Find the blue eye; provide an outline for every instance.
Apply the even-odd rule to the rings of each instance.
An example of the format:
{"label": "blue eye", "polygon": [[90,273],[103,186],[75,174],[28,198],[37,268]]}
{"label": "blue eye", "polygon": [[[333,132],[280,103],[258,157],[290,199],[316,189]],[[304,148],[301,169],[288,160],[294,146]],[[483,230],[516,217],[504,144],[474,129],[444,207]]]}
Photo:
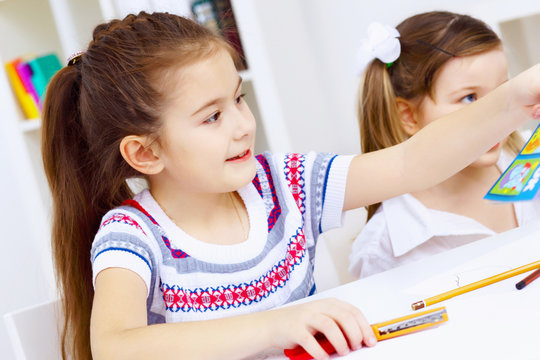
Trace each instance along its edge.
{"label": "blue eye", "polygon": [[477,100],[476,94],[469,94],[461,99],[460,102],[465,104],[469,104]]}
{"label": "blue eye", "polygon": [[241,94],[235,99],[235,103],[237,104],[240,104],[241,103],[243,99],[246,94],[244,93],[245,94]]}
{"label": "blue eye", "polygon": [[221,112],[217,112],[210,117],[203,122],[206,123],[210,124],[214,123],[218,121],[221,115]]}

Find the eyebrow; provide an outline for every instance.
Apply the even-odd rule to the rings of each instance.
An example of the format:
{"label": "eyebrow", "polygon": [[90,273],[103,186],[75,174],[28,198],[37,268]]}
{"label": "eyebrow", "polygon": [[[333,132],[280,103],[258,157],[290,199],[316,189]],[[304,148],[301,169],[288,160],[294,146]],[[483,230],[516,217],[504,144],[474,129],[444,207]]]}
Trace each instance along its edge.
{"label": "eyebrow", "polygon": [[[222,100],[222,98],[217,98],[209,101],[203,105],[190,116],[194,116],[197,114],[201,112],[208,107],[212,106],[216,104]],[[239,75],[238,80],[238,82],[234,92],[235,94],[241,86],[243,81],[243,80]]]}
{"label": "eyebrow", "polygon": [[451,96],[459,94],[464,92],[475,91],[476,91],[480,88],[477,86],[465,86],[467,87],[462,87],[458,89],[451,92],[450,93]]}

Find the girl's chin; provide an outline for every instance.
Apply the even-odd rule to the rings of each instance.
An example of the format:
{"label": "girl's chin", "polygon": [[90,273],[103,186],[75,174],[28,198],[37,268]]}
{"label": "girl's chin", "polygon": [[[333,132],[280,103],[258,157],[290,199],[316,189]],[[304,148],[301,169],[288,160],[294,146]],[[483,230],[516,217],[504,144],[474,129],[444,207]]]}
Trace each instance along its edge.
{"label": "girl's chin", "polygon": [[491,153],[492,152],[485,154],[473,162],[470,166],[477,167],[485,167],[494,166],[498,163],[500,153],[499,152],[495,152]]}
{"label": "girl's chin", "polygon": [[242,168],[236,170],[235,175],[237,179],[237,189],[245,186],[252,182],[256,174],[255,158],[252,157],[244,163]]}

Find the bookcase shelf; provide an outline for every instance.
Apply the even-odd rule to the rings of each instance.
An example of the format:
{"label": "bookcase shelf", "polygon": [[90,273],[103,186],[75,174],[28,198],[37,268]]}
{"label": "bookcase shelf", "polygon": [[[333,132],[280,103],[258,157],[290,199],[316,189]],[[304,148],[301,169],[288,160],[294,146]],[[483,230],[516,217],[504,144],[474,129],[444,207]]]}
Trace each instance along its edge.
{"label": "bookcase shelf", "polygon": [[19,121],[19,126],[21,131],[24,133],[40,130],[41,126],[41,119],[37,118],[38,119],[31,119]]}

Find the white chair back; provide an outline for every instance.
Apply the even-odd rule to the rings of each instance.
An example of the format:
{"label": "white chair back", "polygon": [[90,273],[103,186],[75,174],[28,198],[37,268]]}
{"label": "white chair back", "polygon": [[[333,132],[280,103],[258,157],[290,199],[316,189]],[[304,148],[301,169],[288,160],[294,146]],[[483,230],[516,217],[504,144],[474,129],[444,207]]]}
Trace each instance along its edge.
{"label": "white chair back", "polygon": [[9,337],[12,344],[16,360],[57,360],[61,359],[60,345],[60,326],[63,322],[63,318],[59,300],[55,300],[49,302],[29,307],[5,314],[4,319]]}

